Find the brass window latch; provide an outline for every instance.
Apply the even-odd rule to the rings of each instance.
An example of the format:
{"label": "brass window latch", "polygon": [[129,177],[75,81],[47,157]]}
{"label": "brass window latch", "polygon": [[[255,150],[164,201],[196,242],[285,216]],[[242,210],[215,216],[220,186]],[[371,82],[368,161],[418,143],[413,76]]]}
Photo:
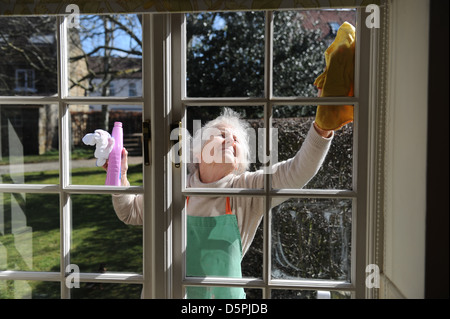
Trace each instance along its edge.
{"label": "brass window latch", "polygon": [[[150,120],[146,120],[142,122],[143,142],[144,165],[148,167],[151,163],[151,158],[150,154],[151,150],[151,129]],[[182,139],[182,123],[181,121],[177,124],[171,125],[171,135],[171,139],[173,143],[181,143]],[[178,168],[180,167],[181,159],[181,147],[175,154],[174,163],[175,167]],[[173,136],[172,132],[176,132],[175,129],[178,129],[177,136]],[[182,144],[177,144],[180,145]]]}

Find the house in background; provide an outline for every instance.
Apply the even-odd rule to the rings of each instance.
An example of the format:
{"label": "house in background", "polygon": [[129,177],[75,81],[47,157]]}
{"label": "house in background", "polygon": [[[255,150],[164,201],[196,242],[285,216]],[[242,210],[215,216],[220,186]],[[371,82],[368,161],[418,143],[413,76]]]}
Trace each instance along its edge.
{"label": "house in background", "polygon": [[[57,71],[56,17],[45,17],[11,18],[0,18],[0,96],[55,96],[58,90]],[[58,105],[23,104],[25,105],[3,105],[0,109],[0,157],[13,155],[9,151],[14,149],[17,155],[40,155],[52,150],[58,149]],[[86,64],[81,60],[70,64],[70,72],[86,73]],[[75,87],[70,90],[70,94],[76,95],[81,88]],[[74,47],[70,52],[70,56],[81,53]],[[88,110],[87,106],[77,106],[78,110]]]}
{"label": "house in background", "polygon": [[[19,24],[16,18],[0,19],[0,96],[45,96],[57,94],[56,55],[57,49],[54,18],[40,18],[33,17]],[[0,136],[0,156],[10,156],[10,146],[25,155],[36,154],[41,154],[58,146],[57,123],[58,106],[49,105],[3,105],[0,110],[0,121],[1,125]],[[40,28],[31,28],[35,23]]]}
{"label": "house in background", "polygon": [[[107,96],[128,97],[133,97],[142,96],[142,59],[134,57],[109,57],[109,62],[110,72],[113,77],[109,80],[108,89],[105,91]],[[104,57],[100,56],[91,56],[87,58],[88,68],[95,74],[101,74],[101,72],[105,66]],[[93,90],[86,93],[91,97],[98,97],[104,95],[101,89],[102,82],[105,81],[102,75],[92,78],[90,87]],[[131,105],[111,105],[109,109],[136,110],[140,110],[142,109]],[[99,110],[101,106],[95,105],[90,105],[90,110]]]}
{"label": "house in background", "polygon": [[335,37],[339,28],[344,22],[348,22],[354,26],[356,26],[356,12],[353,8],[348,10],[310,10],[301,12],[303,20],[301,25],[306,29],[313,30],[320,29],[322,37],[327,43],[327,44],[331,44]]}
{"label": "house in background", "polygon": [[[31,17],[26,19],[20,18],[0,18],[0,96],[56,96],[58,88],[57,78],[56,37],[56,18],[45,17],[41,18]],[[31,105],[3,105],[0,109],[0,157],[7,157],[11,155],[40,155],[52,150],[58,150],[58,105]],[[141,58],[110,58],[110,70],[112,77],[108,85],[108,96],[134,97],[142,95],[142,87]],[[70,79],[77,79],[79,85],[72,85],[69,90],[69,96],[102,96],[102,92],[94,88],[101,86],[102,78],[96,77],[90,80],[85,78],[89,71],[99,74],[104,66],[102,56],[93,56],[76,60],[71,59],[68,65]],[[73,43],[69,46],[69,59],[84,54],[81,48],[79,35],[72,29],[70,38]],[[75,114],[86,113],[100,110],[102,106],[90,105],[70,105],[70,112]],[[114,110],[141,111],[140,107],[129,105],[116,105],[108,107],[110,111]],[[74,121],[73,125],[74,135],[81,128],[86,128],[86,123]],[[93,124],[100,129],[100,125]]]}
{"label": "house in background", "polygon": [[[72,129],[72,144],[75,146],[84,146],[82,139],[85,134],[101,128],[111,132],[115,121],[119,121],[123,123],[124,136],[124,145],[127,149],[130,156],[139,156],[142,154],[141,147],[142,115],[142,106],[130,104],[95,105],[92,104],[80,109],[71,107]],[[105,57],[101,56],[90,56],[85,59],[87,71],[94,75],[88,82],[89,90],[83,90],[85,95],[91,97],[111,96],[120,97],[137,97],[142,96],[142,58],[120,57],[108,57],[107,65],[105,65]],[[111,77],[104,77],[104,73],[105,67],[108,68],[108,73]]]}

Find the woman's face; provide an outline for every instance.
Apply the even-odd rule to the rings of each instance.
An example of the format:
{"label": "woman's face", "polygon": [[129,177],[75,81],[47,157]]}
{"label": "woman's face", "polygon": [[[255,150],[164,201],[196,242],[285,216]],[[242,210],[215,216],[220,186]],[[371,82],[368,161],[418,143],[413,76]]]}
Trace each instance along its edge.
{"label": "woman's face", "polygon": [[242,150],[238,136],[234,133],[232,128],[228,127],[222,127],[218,128],[212,128],[205,130],[203,137],[207,140],[202,149],[202,162],[207,163],[223,164],[226,166],[231,166],[236,169],[241,160]]}

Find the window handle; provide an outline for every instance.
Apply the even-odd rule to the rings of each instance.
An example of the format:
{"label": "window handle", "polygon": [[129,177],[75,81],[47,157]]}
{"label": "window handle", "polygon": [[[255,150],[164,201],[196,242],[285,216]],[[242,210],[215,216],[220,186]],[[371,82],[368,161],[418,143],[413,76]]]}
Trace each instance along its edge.
{"label": "window handle", "polygon": [[144,162],[145,166],[149,166],[151,161],[150,152],[151,131],[150,128],[150,120],[145,120],[142,125],[143,133],[143,138],[144,158]]}
{"label": "window handle", "polygon": [[[180,121],[179,120],[178,124],[172,124],[171,127],[171,132],[178,128],[178,143],[181,143],[182,139],[182,122]],[[180,167],[181,157],[181,149],[179,149],[176,156],[174,164],[176,168],[178,168]],[[173,137],[171,133],[171,141],[175,144],[174,140],[176,141],[175,137],[174,135]]]}

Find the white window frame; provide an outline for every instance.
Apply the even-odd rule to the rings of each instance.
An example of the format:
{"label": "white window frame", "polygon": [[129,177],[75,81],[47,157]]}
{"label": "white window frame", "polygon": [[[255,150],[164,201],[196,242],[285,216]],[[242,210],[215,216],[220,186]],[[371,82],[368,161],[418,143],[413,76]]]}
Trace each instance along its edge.
{"label": "white window frame", "polygon": [[[365,286],[365,268],[374,258],[375,237],[374,232],[375,182],[370,179],[376,175],[376,140],[377,66],[378,30],[364,28],[363,8],[358,8],[357,35],[358,33],[355,97],[343,98],[281,98],[272,96],[272,74],[266,70],[272,70],[272,43],[266,40],[265,81],[265,96],[261,98],[186,98],[185,77],[185,47],[182,40],[185,27],[184,14],[143,14],[142,54],[143,58],[142,97],[73,97],[68,94],[68,73],[67,22],[63,16],[57,16],[58,70],[58,92],[56,96],[10,97],[0,97],[0,105],[32,105],[55,104],[59,106],[60,180],[56,185],[0,184],[0,193],[48,193],[59,194],[60,206],[60,272],[0,271],[0,280],[32,280],[60,282],[61,298],[70,298],[70,290],[64,282],[67,276],[66,267],[70,265],[71,225],[71,196],[75,194],[143,194],[145,209],[143,231],[143,273],[80,273],[80,282],[124,283],[143,284],[142,298],[182,298],[184,287],[188,285],[220,285],[262,289],[264,298],[269,298],[272,289],[344,290],[353,292],[356,298],[371,297]],[[184,189],[185,166],[180,168],[172,163],[169,154],[172,150],[173,143],[170,139],[170,132],[174,124],[184,121],[184,108],[188,105],[264,105],[265,127],[270,127],[269,115],[273,105],[312,105],[323,104],[355,104],[354,143],[354,190],[282,190],[275,192],[270,189],[270,174],[266,177],[264,190],[250,190]],[[350,198],[354,203],[352,239],[352,283],[334,281],[293,280],[289,281],[271,279],[270,262],[270,199],[277,196],[304,198]],[[218,278],[186,278],[184,270],[184,196],[205,195],[265,196],[264,229],[264,262],[262,279],[248,278],[236,279]],[[143,166],[143,186],[118,187],[75,185],[70,185],[70,115],[67,107],[72,104],[92,104],[141,105],[143,109],[142,120],[151,121],[150,166]],[[273,34],[272,11],[266,11],[266,39],[271,39]],[[268,146],[271,136],[266,133]]]}
{"label": "white window frame", "polygon": [[[0,271],[0,280],[28,280],[60,282],[61,299],[70,299],[71,289],[66,284],[66,279],[72,269],[70,260],[72,225],[72,217],[71,196],[77,194],[112,194],[116,193],[135,194],[149,193],[144,186],[116,187],[105,186],[75,185],[70,185],[70,119],[69,106],[79,104],[140,105],[143,111],[142,118],[149,120],[150,116],[151,101],[150,94],[144,94],[140,97],[75,97],[69,95],[68,50],[68,36],[67,32],[68,22],[64,16],[57,16],[56,20],[57,48],[57,61],[58,93],[53,96],[0,96],[0,105],[58,105],[59,115],[59,169],[60,173],[59,184],[0,184],[0,193],[26,193],[59,194],[60,210],[60,272],[21,271],[7,270]],[[118,273],[110,272],[104,274],[80,272],[79,277],[80,282],[143,284],[143,296],[151,297],[150,292],[156,290],[150,288],[150,277],[149,272],[151,261],[147,258],[143,258],[143,274],[122,272]],[[147,43],[143,49],[143,56],[147,56],[143,61],[143,85],[151,85],[152,79],[150,75],[152,71],[150,41],[143,41]],[[144,227],[143,234],[144,240],[144,256],[151,256],[150,245],[145,245],[145,242],[151,243],[149,236],[149,227]],[[143,35],[150,39],[151,22],[147,14],[143,24]],[[144,166],[143,171],[146,181],[151,179],[151,170]]]}
{"label": "white window frame", "polygon": [[[175,212],[184,211],[181,215],[174,212],[173,229],[173,241],[171,246],[174,252],[172,261],[173,269],[173,298],[183,298],[185,286],[226,286],[263,289],[262,298],[270,298],[272,289],[301,289],[323,291],[339,290],[351,292],[353,298],[364,298],[374,296],[373,289],[366,287],[366,266],[373,263],[375,242],[374,233],[367,234],[368,221],[375,222],[372,197],[369,178],[374,177],[376,164],[371,156],[375,154],[375,130],[377,94],[377,63],[378,31],[365,27],[364,8],[357,8],[357,34],[358,38],[356,50],[355,97],[332,98],[274,97],[272,85],[272,65],[273,11],[266,11],[265,40],[265,85],[263,98],[189,98],[186,93],[186,49],[183,36],[187,30],[184,15],[172,15],[172,50],[173,80],[172,85],[173,97],[172,114],[186,126],[185,108],[191,105],[200,106],[231,106],[264,105],[264,120],[266,129],[271,127],[270,116],[274,105],[316,105],[354,104],[353,186],[352,190],[271,190],[271,175],[265,174],[265,186],[263,190],[185,188],[186,165],[182,165],[181,174],[172,170],[172,206]],[[351,199],[353,203],[351,257],[351,282],[328,280],[276,280],[271,278],[271,256],[270,245],[271,231],[270,218],[271,214],[270,203],[271,197],[285,197],[306,198]],[[187,277],[185,273],[184,255],[185,247],[185,235],[184,200],[185,196],[207,195],[212,196],[265,196],[263,227],[264,231],[264,239],[263,278],[238,278]],[[271,145],[270,134],[266,134],[266,145]]]}

